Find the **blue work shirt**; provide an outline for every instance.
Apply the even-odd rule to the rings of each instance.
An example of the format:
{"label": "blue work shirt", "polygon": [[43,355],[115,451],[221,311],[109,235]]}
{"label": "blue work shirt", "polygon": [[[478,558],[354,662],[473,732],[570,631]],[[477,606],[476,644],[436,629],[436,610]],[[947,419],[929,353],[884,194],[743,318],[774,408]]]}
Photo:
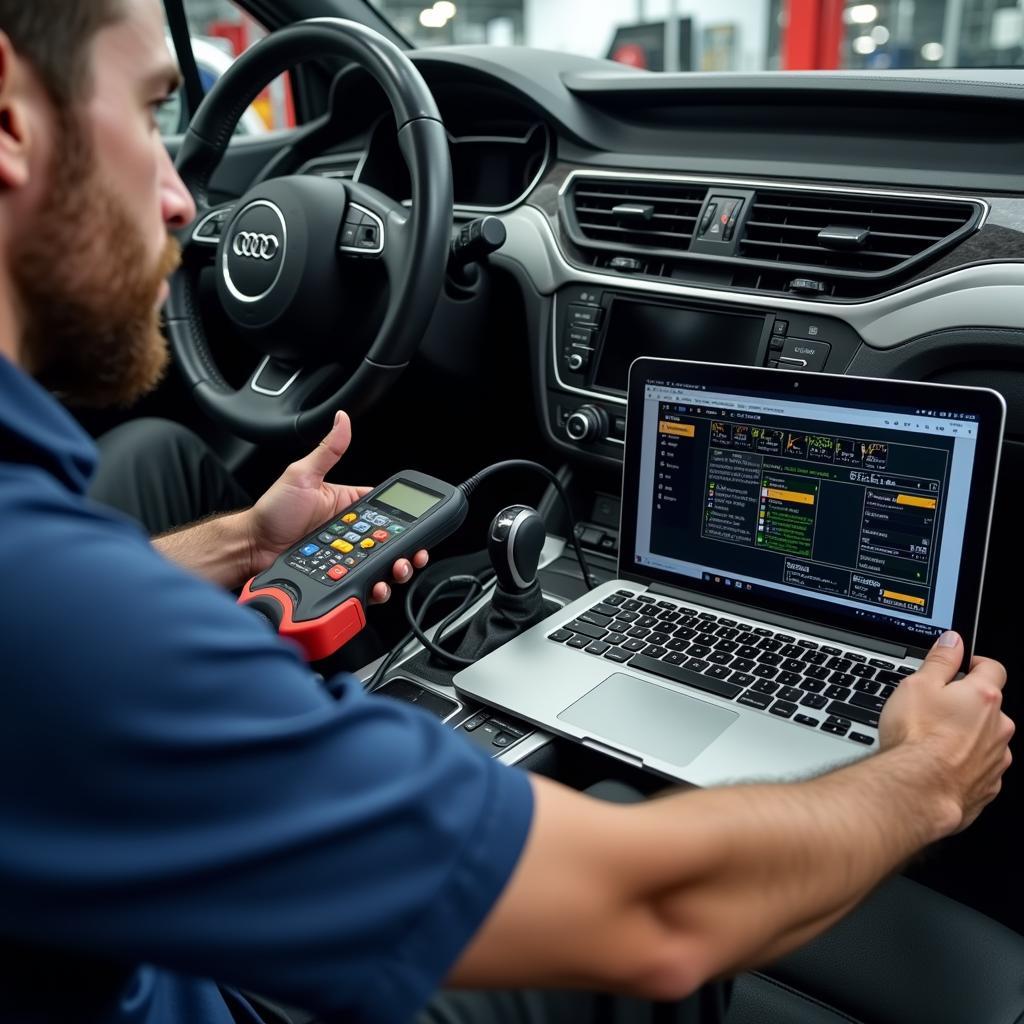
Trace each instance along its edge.
{"label": "blue work shirt", "polygon": [[424,712],[386,698],[367,696],[354,676],[340,681],[340,700],[328,698],[294,650],[230,595],[174,566],[155,552],[138,526],[84,496],[96,459],[94,444],[62,407],[28,376],[0,357],[0,679],[0,1020],[166,1024],[225,1024],[232,1019],[218,985],[255,991],[336,1019],[406,1023],[439,985],[504,888],[525,843],[533,809],[526,775],[497,765]]}

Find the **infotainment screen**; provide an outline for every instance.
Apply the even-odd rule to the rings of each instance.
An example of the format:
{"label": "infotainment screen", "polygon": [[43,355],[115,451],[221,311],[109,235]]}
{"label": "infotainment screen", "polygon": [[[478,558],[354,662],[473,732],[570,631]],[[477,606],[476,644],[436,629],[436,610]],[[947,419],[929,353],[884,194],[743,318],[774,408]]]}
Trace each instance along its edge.
{"label": "infotainment screen", "polygon": [[617,298],[612,302],[594,383],[601,388],[626,391],[629,366],[636,357],[645,356],[748,365],[762,365],[768,330],[765,315],[752,316],[705,309],[695,309]]}

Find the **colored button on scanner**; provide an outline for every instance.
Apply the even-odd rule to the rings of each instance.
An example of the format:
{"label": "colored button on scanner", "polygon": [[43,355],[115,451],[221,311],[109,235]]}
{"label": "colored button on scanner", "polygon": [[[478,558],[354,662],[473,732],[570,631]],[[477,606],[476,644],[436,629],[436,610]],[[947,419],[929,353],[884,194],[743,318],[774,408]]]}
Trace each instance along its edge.
{"label": "colored button on scanner", "polygon": [[345,555],[353,550],[353,545],[346,541],[339,539],[334,541],[331,546],[334,549],[339,551]]}
{"label": "colored button on scanner", "polygon": [[374,547],[376,543],[375,541],[369,538],[364,538],[360,543],[360,547],[364,549],[369,549]]}
{"label": "colored button on scanner", "polygon": [[354,523],[359,517],[354,513],[349,513],[342,517],[341,521],[344,523]]}
{"label": "colored button on scanner", "polygon": [[371,524],[363,521],[355,522],[352,528],[355,531],[361,534],[367,533],[371,528]]}
{"label": "colored button on scanner", "polygon": [[348,573],[348,569],[341,565],[335,565],[326,573],[331,579],[338,580],[340,579]]}
{"label": "colored button on scanner", "polygon": [[313,543],[309,543],[302,547],[299,552],[303,557],[308,557],[314,554],[320,550],[319,546]]}
{"label": "colored button on scanner", "polygon": [[390,535],[385,529],[380,529],[373,532],[371,536],[375,540],[380,543],[382,543],[389,539]]}

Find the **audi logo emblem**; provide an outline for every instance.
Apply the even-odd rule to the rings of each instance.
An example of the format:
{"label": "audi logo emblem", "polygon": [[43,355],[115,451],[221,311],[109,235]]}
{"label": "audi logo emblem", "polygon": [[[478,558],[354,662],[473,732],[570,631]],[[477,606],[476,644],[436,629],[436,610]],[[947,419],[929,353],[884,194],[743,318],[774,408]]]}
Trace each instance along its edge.
{"label": "audi logo emblem", "polygon": [[275,258],[280,248],[280,242],[276,235],[262,234],[251,232],[240,232],[235,236],[232,246],[232,250],[236,256],[270,261]]}

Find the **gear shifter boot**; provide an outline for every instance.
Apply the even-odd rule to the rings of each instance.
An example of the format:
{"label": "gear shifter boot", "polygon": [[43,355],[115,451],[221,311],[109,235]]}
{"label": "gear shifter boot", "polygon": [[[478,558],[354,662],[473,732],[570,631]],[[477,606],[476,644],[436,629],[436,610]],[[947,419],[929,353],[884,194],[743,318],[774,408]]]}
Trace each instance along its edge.
{"label": "gear shifter boot", "polygon": [[529,588],[511,593],[496,587],[491,601],[473,617],[455,653],[462,657],[478,659],[498,648],[504,643],[525,631],[558,610],[558,605],[544,598],[539,582],[535,580]]}

